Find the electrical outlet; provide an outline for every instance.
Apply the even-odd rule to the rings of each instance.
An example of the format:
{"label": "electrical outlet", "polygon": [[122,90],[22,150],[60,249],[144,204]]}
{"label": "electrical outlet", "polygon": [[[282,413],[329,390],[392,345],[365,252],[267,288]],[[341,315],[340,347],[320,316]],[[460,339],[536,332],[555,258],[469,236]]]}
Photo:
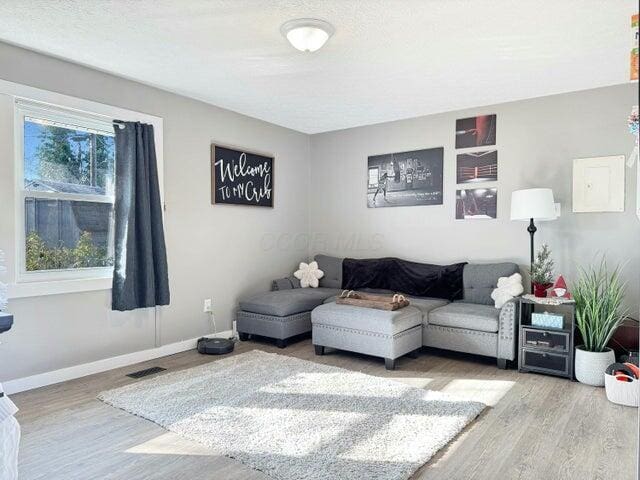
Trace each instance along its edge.
{"label": "electrical outlet", "polygon": [[212,312],[212,299],[205,299],[204,302],[203,311],[204,313],[208,313]]}

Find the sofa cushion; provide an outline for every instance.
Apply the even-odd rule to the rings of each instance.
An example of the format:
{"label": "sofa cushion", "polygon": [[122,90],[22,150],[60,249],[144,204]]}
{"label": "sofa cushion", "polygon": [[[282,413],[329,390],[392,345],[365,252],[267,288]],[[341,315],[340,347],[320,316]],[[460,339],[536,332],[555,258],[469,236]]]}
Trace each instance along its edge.
{"label": "sofa cushion", "polygon": [[465,265],[463,274],[464,294],[464,298],[463,302],[470,303],[488,305],[494,305],[491,295],[492,291],[497,287],[497,282],[500,277],[508,277],[520,271],[518,265],[510,262],[503,263],[483,264],[469,264]]}
{"label": "sofa cushion", "polygon": [[324,272],[324,276],[319,280],[320,287],[333,288],[338,289],[342,287],[342,258],[319,254],[314,257],[314,259],[318,264],[319,268]]}
{"label": "sofa cushion", "polygon": [[429,312],[427,318],[427,323],[431,325],[458,328],[493,333],[498,332],[499,310],[491,306],[460,302],[456,302],[435,309]]}
{"label": "sofa cushion", "polygon": [[317,307],[311,312],[312,325],[318,324],[352,329],[389,335],[393,335],[422,324],[422,313],[416,308],[409,306],[393,311],[384,310],[332,303],[328,303]]}
{"label": "sofa cushion", "polygon": [[243,298],[239,303],[239,308],[244,311],[282,317],[311,310],[322,303],[327,298],[335,295],[341,292],[337,289],[325,288],[320,287],[315,289],[305,288],[300,288],[267,292],[253,295]]}
{"label": "sofa cushion", "polygon": [[420,310],[425,320],[430,311],[448,304],[449,303],[447,300],[434,298],[422,297],[408,297],[411,306],[415,307]]}

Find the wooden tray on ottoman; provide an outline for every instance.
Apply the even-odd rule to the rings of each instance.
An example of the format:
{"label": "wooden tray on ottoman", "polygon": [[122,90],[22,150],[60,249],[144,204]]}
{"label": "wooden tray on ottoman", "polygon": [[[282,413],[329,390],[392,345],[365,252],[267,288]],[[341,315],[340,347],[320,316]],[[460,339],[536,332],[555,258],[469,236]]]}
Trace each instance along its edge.
{"label": "wooden tray on ottoman", "polygon": [[379,295],[345,290],[336,301],[337,304],[341,304],[392,311],[408,306],[410,303],[402,294],[386,295]]}

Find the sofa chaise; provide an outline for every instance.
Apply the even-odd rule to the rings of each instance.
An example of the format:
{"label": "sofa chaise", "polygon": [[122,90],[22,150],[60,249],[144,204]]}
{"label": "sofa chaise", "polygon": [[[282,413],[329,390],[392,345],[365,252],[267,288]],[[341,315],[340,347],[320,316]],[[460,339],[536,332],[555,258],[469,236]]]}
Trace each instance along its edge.
{"label": "sofa chaise", "polygon": [[[333,303],[342,290],[343,259],[324,255],[314,257],[325,274],[318,288],[300,288],[299,282],[293,277],[274,280],[271,291],[249,296],[240,300],[236,318],[236,327],[241,340],[247,340],[251,334],[274,338],[280,348],[284,348],[290,338],[313,330],[316,353],[322,354],[326,346],[384,357],[388,368],[393,368],[395,359],[422,346],[451,350],[496,358],[499,368],[506,368],[507,362],[516,359],[517,302],[513,299],[499,309],[495,308],[491,293],[497,285],[498,278],[509,276],[520,271],[516,263],[465,264],[462,273],[462,299],[451,301],[447,299],[410,296],[411,306],[399,311],[407,310],[404,315],[386,316],[386,324],[375,311],[355,307],[351,315],[343,309],[338,312],[335,307],[320,305]],[[345,340],[345,332],[349,332],[354,342]],[[379,292],[386,290],[369,290]]]}

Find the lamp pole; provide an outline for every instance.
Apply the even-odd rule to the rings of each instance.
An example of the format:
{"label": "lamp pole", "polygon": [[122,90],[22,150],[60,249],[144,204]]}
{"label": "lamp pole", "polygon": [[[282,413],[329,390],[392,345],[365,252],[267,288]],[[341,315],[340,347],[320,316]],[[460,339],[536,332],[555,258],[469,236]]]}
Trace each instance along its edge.
{"label": "lamp pole", "polygon": [[[530,222],[527,230],[530,235],[530,274],[532,273],[532,269],[534,261],[534,237],[536,230],[537,232],[537,227],[535,226],[534,219],[530,217]],[[533,281],[531,281],[531,290],[533,293]]]}

